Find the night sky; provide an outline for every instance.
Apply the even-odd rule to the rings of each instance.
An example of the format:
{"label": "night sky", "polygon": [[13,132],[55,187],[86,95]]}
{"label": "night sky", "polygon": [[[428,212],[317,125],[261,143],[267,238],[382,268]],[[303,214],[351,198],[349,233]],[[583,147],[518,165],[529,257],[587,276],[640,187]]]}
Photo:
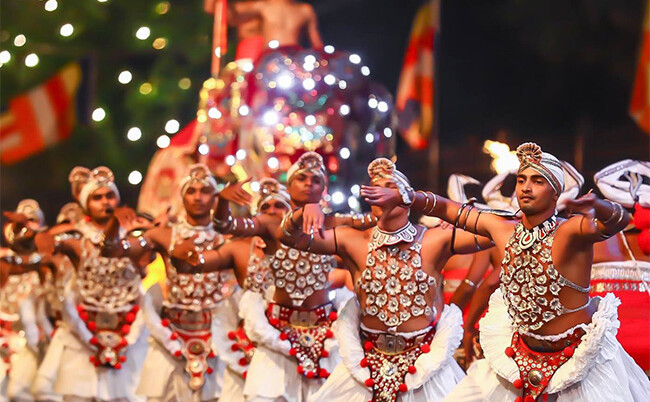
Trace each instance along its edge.
{"label": "night sky", "polygon": [[[437,67],[438,125],[441,147],[441,169],[436,175],[442,183],[453,172],[465,173],[484,181],[492,177],[488,167],[491,158],[480,151],[485,139],[499,139],[514,147],[524,141],[537,141],[545,150],[578,165],[589,181],[594,172],[609,163],[626,158],[650,160],[650,137],[643,133],[628,116],[627,111],[635,69],[645,2],[641,0],[618,2],[604,0],[528,2],[524,1],[489,1],[445,0],[442,9],[442,32],[437,42]],[[420,0],[311,0],[319,17],[320,31],[325,42],[343,50],[358,53],[375,78],[394,94],[413,17],[419,5]],[[69,200],[69,188],[66,177],[56,177],[60,190],[42,194],[24,173],[39,165],[39,155],[28,161],[2,170],[2,210],[13,209],[20,199],[30,197],[39,199],[51,221],[63,203]],[[424,186],[431,175],[428,171],[427,152],[411,152],[399,141],[398,146],[398,167],[411,175],[415,186]],[[123,200],[134,206],[138,189],[118,180]],[[574,157],[582,140],[584,160],[580,164]],[[18,182],[25,183],[17,188],[5,184]]]}

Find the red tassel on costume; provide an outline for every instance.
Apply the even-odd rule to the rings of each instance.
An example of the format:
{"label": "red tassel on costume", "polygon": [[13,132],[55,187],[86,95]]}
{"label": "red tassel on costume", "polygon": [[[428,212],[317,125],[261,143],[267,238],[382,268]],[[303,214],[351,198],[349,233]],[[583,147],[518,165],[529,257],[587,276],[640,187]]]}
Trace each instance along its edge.
{"label": "red tassel on costume", "polygon": [[244,357],[245,358],[240,358],[238,362],[240,366],[244,366],[248,365],[248,362],[246,358]]}
{"label": "red tassel on costume", "polygon": [[229,331],[227,335],[229,340],[234,340],[236,339],[236,335],[234,331]]}
{"label": "red tassel on costume", "polygon": [[216,356],[213,350],[210,350],[209,355],[208,353],[208,358],[214,358]]}
{"label": "red tassel on costume", "polygon": [[415,366],[409,366],[408,369],[409,374],[415,374],[417,370]]}
{"label": "red tassel on costume", "polygon": [[297,350],[295,348],[291,348],[289,351],[289,355],[291,356],[295,356],[297,354]]}
{"label": "red tassel on costume", "polygon": [[328,378],[330,374],[329,373],[326,369],[321,369],[320,368],[319,377],[324,378]]}
{"label": "red tassel on costume", "polygon": [[182,356],[182,352],[179,350],[178,350],[174,352],[174,356],[178,358],[180,358]]}
{"label": "red tassel on costume", "polygon": [[328,329],[325,334],[326,337],[329,338],[333,338],[334,336],[333,332],[329,329]]}
{"label": "red tassel on costume", "polygon": [[164,327],[168,327],[169,325],[169,320],[167,319],[162,319],[161,321],[161,325]]}
{"label": "red tassel on costume", "polygon": [[298,365],[297,368],[297,372],[302,375],[304,372],[304,367],[300,365]]}
{"label": "red tassel on costume", "polygon": [[240,348],[241,347],[237,344],[233,344],[231,347],[231,351],[238,351]]}
{"label": "red tassel on costume", "polygon": [[566,347],[562,352],[564,356],[569,357],[569,358],[573,356],[574,352],[574,349],[570,347]]}
{"label": "red tassel on costume", "polygon": [[178,339],[178,336],[176,332],[172,332],[170,336],[171,341],[172,340],[174,340]]}
{"label": "red tassel on costume", "polygon": [[129,313],[127,313],[125,317],[126,322],[130,324],[131,323],[135,320],[135,314],[131,312]]}
{"label": "red tassel on costume", "polygon": [[93,332],[96,330],[97,326],[96,322],[94,321],[89,321],[88,323],[87,321],[87,326],[90,331]]}
{"label": "red tassel on costume", "polygon": [[512,347],[508,346],[510,347],[506,347],[505,352],[506,356],[510,357],[511,358],[515,356],[515,351]]}
{"label": "red tassel on costume", "polygon": [[207,374],[212,374],[214,370],[213,369],[212,367],[208,367],[206,371]]}
{"label": "red tassel on costume", "polygon": [[279,325],[279,320],[277,318],[273,317],[268,319],[269,323],[273,326],[275,326]]}
{"label": "red tassel on costume", "polygon": [[321,353],[321,357],[323,358],[327,358],[329,356],[329,352],[326,350],[322,350]]}
{"label": "red tassel on costume", "polygon": [[338,316],[337,312],[333,311],[329,314],[329,317],[330,321],[334,321],[338,319]]}
{"label": "red tassel on costume", "polygon": [[365,357],[361,359],[360,363],[359,363],[361,367],[368,367],[368,362],[366,358]]}
{"label": "red tassel on costume", "polygon": [[126,324],[121,327],[121,331],[123,335],[127,335],[130,332],[131,326],[127,324]]}
{"label": "red tassel on costume", "polygon": [[424,344],[420,346],[420,350],[425,354],[430,352],[430,345],[428,344]]}
{"label": "red tassel on costume", "polygon": [[518,389],[521,389],[523,386],[523,380],[521,379],[515,379],[517,380],[513,381],[513,386]]}
{"label": "red tassel on costume", "polygon": [[124,361],[125,363],[127,359],[126,356],[120,356],[119,358],[120,362],[124,363]]}
{"label": "red tassel on costume", "polygon": [[364,344],[364,348],[367,352],[368,351],[372,350],[374,346],[372,342],[368,341]]}
{"label": "red tassel on costume", "polygon": [[307,371],[306,377],[310,379],[314,378],[315,376],[315,375],[314,371],[309,371],[308,373]]}
{"label": "red tassel on costume", "polygon": [[137,314],[139,311],[140,307],[138,305],[134,305],[131,310],[131,311],[133,314]]}
{"label": "red tassel on costume", "polygon": [[92,345],[96,345],[98,344],[98,340],[97,338],[93,336],[89,341],[90,344]]}
{"label": "red tassel on costume", "polygon": [[128,346],[128,342],[125,338],[121,338],[123,339],[121,340],[119,345],[120,347],[124,347]]}
{"label": "red tassel on costume", "polygon": [[115,369],[120,370],[122,367],[121,363],[117,363],[114,367]]}
{"label": "red tassel on costume", "polygon": [[283,341],[288,339],[288,335],[286,333],[282,332],[282,334],[281,332],[279,338]]}
{"label": "red tassel on costume", "polygon": [[403,393],[407,392],[408,390],[408,386],[404,383],[403,383],[399,385],[399,391]]}
{"label": "red tassel on costume", "polygon": [[371,378],[370,378],[365,381],[365,385],[368,387],[372,387],[374,384],[374,380]]}

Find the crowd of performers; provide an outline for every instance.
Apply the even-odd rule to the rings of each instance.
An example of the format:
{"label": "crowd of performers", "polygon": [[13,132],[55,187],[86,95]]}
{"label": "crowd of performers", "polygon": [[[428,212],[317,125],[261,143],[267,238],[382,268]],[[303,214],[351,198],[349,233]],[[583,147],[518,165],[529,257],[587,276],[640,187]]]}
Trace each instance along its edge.
{"label": "crowd of performers", "polygon": [[[450,178],[449,199],[429,191],[415,190],[393,161],[378,157],[367,168],[369,180],[361,186],[361,195],[372,208],[366,215],[323,213],[328,176],[320,154],[305,152],[288,170],[286,187],[270,177],[262,180],[254,197],[245,188],[245,182],[233,183],[217,193],[217,183],[205,165],[192,165],[181,185],[184,214],[147,219],[121,203],[112,172],[107,167],[73,169],[69,176],[74,202],[63,206],[54,226],[47,227],[37,201],[25,199],[7,217],[3,232],[7,246],[0,254],[0,400],[38,401],[369,401],[650,401],[649,289],[650,163],[627,160],[605,167],[594,178],[605,200],[590,192],[578,198],[584,179],[573,167],[527,142],[516,150],[520,162],[512,195],[502,193],[508,174],[498,175],[483,187],[484,205],[468,200],[466,188],[479,182],[464,175]],[[142,279],[156,254],[164,259],[165,281],[143,290]],[[230,210],[234,204],[251,206],[246,213]],[[421,225],[410,222],[410,216],[423,216]],[[635,229],[623,231],[630,222],[633,209]]]}

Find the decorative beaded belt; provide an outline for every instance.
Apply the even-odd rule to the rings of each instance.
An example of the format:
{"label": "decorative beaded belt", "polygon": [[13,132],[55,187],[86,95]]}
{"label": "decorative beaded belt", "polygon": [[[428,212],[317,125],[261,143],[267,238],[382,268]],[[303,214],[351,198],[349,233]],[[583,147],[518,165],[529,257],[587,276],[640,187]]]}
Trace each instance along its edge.
{"label": "decorative beaded belt", "polygon": [[89,343],[97,348],[96,354],[90,357],[90,361],[96,366],[102,365],[114,369],[121,369],[122,365],[126,360],[125,352],[128,345],[126,337],[131,331],[131,325],[135,319],[139,309],[139,305],[133,305],[129,311],[121,312],[111,312],[91,310],[87,310],[84,305],[78,304],[77,309],[80,318],[84,321],[87,328],[93,335]]}
{"label": "decorative beaded belt", "polygon": [[270,324],[280,331],[280,339],[290,341],[292,347],[288,353],[298,361],[298,372],[308,378],[326,378],[330,375],[327,370],[320,368],[320,359],[329,356],[329,352],[324,349],[325,340],[334,336],[330,328],[332,323],[338,318],[331,303],[326,304],[311,310],[297,309],[270,303],[267,310],[267,317]]}
{"label": "decorative beaded belt", "polygon": [[[234,331],[230,331],[227,335],[232,342],[231,349],[233,352],[237,351],[241,351],[244,355],[238,362],[240,366],[248,368],[252,359],[256,346],[248,337],[243,327],[243,321],[240,320],[237,329]],[[244,371],[241,376],[245,379],[247,371]]]}
{"label": "decorative beaded belt", "polygon": [[547,343],[553,348],[558,350],[553,352],[537,352],[532,350],[524,341],[519,333],[515,332],[512,337],[511,346],[506,348],[505,353],[508,357],[513,358],[519,369],[520,378],[513,382],[514,387],[523,390],[522,396],[516,398],[514,402],[534,402],[538,396],[542,395],[544,401],[548,396],[542,394],[557,370],[573,356],[575,348],[581,343],[581,339],[585,332],[580,328],[578,328],[569,335],[560,341]]}
{"label": "decorative beaded belt", "polygon": [[212,311],[203,309],[197,311],[175,308],[163,308],[163,316],[165,317],[162,321],[162,326],[168,326],[172,331],[170,339],[175,340],[179,340],[182,346],[180,351],[175,352],[175,357],[179,358],[184,357],[186,361],[185,370],[190,376],[189,385],[192,390],[200,390],[205,382],[205,374],[209,375],[213,373],[213,369],[208,364],[208,359],[216,356],[211,346],[211,333]]}
{"label": "decorative beaded belt", "polygon": [[360,362],[361,367],[368,367],[370,371],[370,377],[364,384],[373,390],[372,402],[397,402],[399,392],[407,392],[408,388],[404,380],[407,374],[413,374],[417,371],[414,365],[419,356],[430,351],[430,344],[435,334],[435,324],[432,325],[429,331],[416,337],[408,338],[398,335],[383,333],[373,333],[361,330],[361,335],[364,340],[364,357]]}

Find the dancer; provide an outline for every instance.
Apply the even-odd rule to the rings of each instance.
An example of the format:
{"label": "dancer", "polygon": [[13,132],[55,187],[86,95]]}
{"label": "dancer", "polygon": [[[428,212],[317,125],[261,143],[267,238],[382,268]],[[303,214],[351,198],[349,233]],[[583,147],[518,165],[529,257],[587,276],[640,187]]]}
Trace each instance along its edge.
{"label": "dancer", "polygon": [[[490,237],[503,253],[500,288],[492,295],[488,312],[480,323],[480,339],[486,358],[472,365],[467,376],[446,399],[450,401],[477,400],[505,401],[555,398],[559,401],[594,400],[647,400],[650,396],[650,381],[615,339],[618,322],[616,310],[620,302],[612,295],[592,299],[588,296],[593,243],[612,236],[627,224],[629,216],[620,205],[598,199],[592,193],[567,203],[568,209],[578,215],[566,220],[556,217],[556,204],[563,188],[564,177],[560,161],[533,143],[525,143],[516,149],[520,164],[517,177],[516,194],[523,214],[520,222],[477,210],[467,204],[460,205],[438,196],[428,201],[424,195],[412,193],[412,208],[423,210],[427,201],[435,205],[426,212],[474,232]],[[396,191],[374,187],[364,187],[361,194],[373,205],[394,205],[402,199]]]}
{"label": "dancer", "polygon": [[409,203],[406,193],[411,187],[409,181],[387,158],[377,158],[369,165],[368,172],[372,185],[397,191],[406,198],[390,206],[372,206],[372,213],[378,220],[376,228],[365,230],[343,227],[324,230],[321,210],[316,204],[309,204],[285,217],[282,227],[282,240],[297,248],[325,254],[335,254],[341,257],[353,275],[357,299],[348,303],[334,326],[341,353],[342,361],[319,392],[313,396],[312,401],[395,401],[399,398],[411,401],[428,401],[441,400],[464,375],[452,356],[462,337],[462,314],[456,305],[445,306],[442,301],[440,271],[453,252],[465,253],[492,246],[489,240],[460,231],[455,232],[448,228],[427,229],[408,222],[408,210],[401,202]]}
{"label": "dancer", "polygon": [[[251,361],[247,375],[244,393],[248,400],[270,400],[304,401],[320,387],[339,360],[337,348],[330,326],[337,316],[336,311],[351,296],[351,292],[343,288],[332,292],[328,284],[328,276],[335,263],[334,256],[323,256],[290,248],[280,243],[277,236],[281,221],[278,216],[259,215],[253,218],[231,218],[227,200],[242,204],[250,203],[251,198],[239,183],[225,188],[220,194],[215,220],[216,229],[238,236],[260,236],[266,245],[266,252],[273,255],[271,263],[271,273],[275,290],[266,310],[267,303],[262,296],[253,292],[245,292],[240,303],[240,315],[244,320],[246,334],[258,345]],[[304,153],[288,171],[288,191],[292,208],[321,201],[327,182],[327,177],[321,156],[313,152]],[[361,226],[374,224],[366,217],[327,217],[327,225],[355,224]]]}
{"label": "dancer", "polygon": [[134,392],[137,384],[147,348],[143,317],[139,311],[141,298],[140,281],[144,273],[135,262],[137,258],[131,254],[131,245],[143,241],[127,235],[129,230],[141,224],[135,217],[135,213],[127,207],[118,208],[119,194],[112,172],[107,167],[99,167],[92,170],[76,167],[70,174],[72,189],[89,220],[78,225],[82,234],[81,239],[69,238],[56,239],[53,233],[40,233],[35,240],[39,250],[50,256],[54,252],[65,254],[74,265],[76,273],[74,284],[66,290],[64,305],[64,321],[55,334],[50,345],[53,350],[61,349],[54,390],[63,396],[64,401],[95,400],[103,401],[122,400],[134,401],[139,399]]}
{"label": "dancer", "polygon": [[2,360],[0,364],[0,400],[30,401],[34,400],[31,390],[32,383],[35,377],[41,353],[41,329],[38,324],[36,309],[43,269],[44,259],[35,249],[34,238],[36,234],[44,229],[44,217],[39,205],[35,200],[25,199],[20,202],[15,212],[5,212],[4,215],[11,221],[2,229],[9,248],[0,248],[0,352]]}

